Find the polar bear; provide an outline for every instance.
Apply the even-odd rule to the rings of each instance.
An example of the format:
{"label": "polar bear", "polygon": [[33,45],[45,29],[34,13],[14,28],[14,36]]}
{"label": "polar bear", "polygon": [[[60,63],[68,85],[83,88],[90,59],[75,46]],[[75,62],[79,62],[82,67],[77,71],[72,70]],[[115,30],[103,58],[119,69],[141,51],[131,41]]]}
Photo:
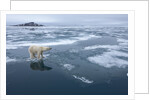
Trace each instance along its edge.
{"label": "polar bear", "polygon": [[47,51],[53,48],[47,47],[38,46],[32,45],[34,46],[30,46],[28,49],[30,56],[31,59],[36,58],[35,54],[36,55],[37,53],[37,58],[40,59],[40,58],[44,58],[43,53],[43,51]]}

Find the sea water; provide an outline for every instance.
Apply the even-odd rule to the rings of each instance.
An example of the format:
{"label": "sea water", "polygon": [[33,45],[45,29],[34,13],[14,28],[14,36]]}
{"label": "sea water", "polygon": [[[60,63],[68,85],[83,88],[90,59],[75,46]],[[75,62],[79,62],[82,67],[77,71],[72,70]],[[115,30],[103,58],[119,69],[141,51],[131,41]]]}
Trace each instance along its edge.
{"label": "sea water", "polygon": [[[6,41],[6,61],[7,65],[6,67],[7,75],[6,73],[7,80],[6,85],[7,91],[5,92],[9,95],[13,94],[20,95],[31,95],[35,94],[40,95],[64,95],[87,95],[128,95],[128,75],[127,77],[128,70],[128,27],[113,27],[91,26],[75,26],[77,25],[71,26],[59,25],[57,26],[30,27],[7,26]],[[45,57],[41,60],[29,58],[28,47],[32,45],[45,46],[52,47],[52,50],[44,52]]]}

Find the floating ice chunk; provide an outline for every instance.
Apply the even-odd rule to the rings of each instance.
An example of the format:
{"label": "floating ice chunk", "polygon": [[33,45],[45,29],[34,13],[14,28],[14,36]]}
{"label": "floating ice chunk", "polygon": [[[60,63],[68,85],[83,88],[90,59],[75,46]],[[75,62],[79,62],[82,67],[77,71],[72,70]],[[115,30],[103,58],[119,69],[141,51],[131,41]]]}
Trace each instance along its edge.
{"label": "floating ice chunk", "polygon": [[74,53],[78,53],[79,51],[75,49],[72,49],[68,52]]}
{"label": "floating ice chunk", "polygon": [[101,36],[92,35],[88,35],[88,36],[76,37],[74,37],[74,39],[81,40],[87,40],[93,38],[101,38]]}
{"label": "floating ice chunk", "polygon": [[117,39],[117,40],[119,43],[119,45],[124,46],[128,46],[128,40],[120,38]]}
{"label": "floating ice chunk", "polygon": [[6,61],[7,63],[10,62],[16,62],[18,60],[14,59],[11,59],[13,58],[6,57]]}
{"label": "floating ice chunk", "polygon": [[91,81],[85,78],[86,77],[81,77],[74,75],[73,76],[74,78],[82,81],[82,82],[90,84],[94,82],[94,81],[91,80]]}
{"label": "floating ice chunk", "polygon": [[117,38],[117,41],[120,43],[127,43],[128,41],[128,40],[120,38]]}
{"label": "floating ice chunk", "polygon": [[75,68],[75,66],[70,64],[64,64],[64,68],[70,71],[71,70],[74,68]]}
{"label": "floating ice chunk", "polygon": [[103,53],[102,55],[98,55],[91,57],[86,58],[90,61],[90,62],[95,63],[97,64],[105,67],[108,68],[115,66],[121,68],[127,67],[128,63],[128,61],[121,59],[117,58],[117,56],[121,56],[128,57],[128,54],[122,52],[116,51],[113,50],[113,51]]}
{"label": "floating ice chunk", "polygon": [[116,56],[119,56],[128,57],[128,53],[126,53],[118,51],[113,50],[109,52],[104,53],[107,55],[114,56],[112,57]]}
{"label": "floating ice chunk", "polygon": [[44,54],[43,56],[45,57],[41,59],[35,58],[34,59],[28,58],[25,60],[28,61],[37,62],[46,58],[51,54]]}
{"label": "floating ice chunk", "polygon": [[6,49],[17,49],[19,47],[12,45],[7,45]]}
{"label": "floating ice chunk", "polygon": [[44,54],[43,56],[46,58],[51,54]]}
{"label": "floating ice chunk", "polygon": [[120,50],[119,46],[115,45],[95,45],[91,46],[88,46],[83,49],[86,50],[91,50],[101,48],[105,48],[118,50],[119,48]]}

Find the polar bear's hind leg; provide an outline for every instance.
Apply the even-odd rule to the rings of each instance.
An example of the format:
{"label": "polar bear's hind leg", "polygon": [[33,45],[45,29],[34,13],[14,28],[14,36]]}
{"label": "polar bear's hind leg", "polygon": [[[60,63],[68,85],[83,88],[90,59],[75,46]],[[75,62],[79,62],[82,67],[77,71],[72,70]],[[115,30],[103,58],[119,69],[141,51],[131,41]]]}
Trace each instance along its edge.
{"label": "polar bear's hind leg", "polygon": [[43,56],[43,52],[41,52],[41,57],[44,58],[46,57]]}
{"label": "polar bear's hind leg", "polygon": [[33,53],[34,58],[36,58],[35,54],[36,55],[37,54]]}

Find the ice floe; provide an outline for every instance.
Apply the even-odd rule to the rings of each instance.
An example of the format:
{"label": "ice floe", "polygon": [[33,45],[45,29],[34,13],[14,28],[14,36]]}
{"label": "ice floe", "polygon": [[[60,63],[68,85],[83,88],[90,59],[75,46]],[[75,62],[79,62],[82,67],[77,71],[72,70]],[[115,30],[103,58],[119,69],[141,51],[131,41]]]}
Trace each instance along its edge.
{"label": "ice floe", "polygon": [[103,54],[99,55],[97,55],[90,57],[87,58],[90,62],[103,66],[107,68],[109,68],[115,66],[121,68],[123,68],[127,66],[128,65],[128,61],[118,58],[116,57],[120,56],[121,58],[121,56],[126,57],[128,57],[128,54],[118,51],[113,50],[109,52],[104,52]]}
{"label": "ice floe", "polygon": [[73,44],[74,43],[80,41],[87,40],[93,38],[100,38],[100,36],[92,35],[87,35],[89,36],[75,37],[74,37],[70,39],[60,39],[54,42],[43,42],[42,44],[41,40],[39,44],[39,42],[34,43],[36,42],[28,41],[19,41],[14,43],[16,44],[12,44],[12,42],[11,41],[7,41],[7,45],[6,49],[16,49],[20,47],[29,46],[33,45],[46,46],[61,45]]}
{"label": "ice floe", "polygon": [[118,45],[94,45],[92,46],[88,46],[83,49],[86,50],[91,50],[95,49],[102,48],[115,49],[115,50],[118,49],[116,50],[120,49]]}
{"label": "ice floe", "polygon": [[6,61],[7,63],[10,62],[16,62],[18,60],[14,59],[11,59],[13,58],[6,57]]}

